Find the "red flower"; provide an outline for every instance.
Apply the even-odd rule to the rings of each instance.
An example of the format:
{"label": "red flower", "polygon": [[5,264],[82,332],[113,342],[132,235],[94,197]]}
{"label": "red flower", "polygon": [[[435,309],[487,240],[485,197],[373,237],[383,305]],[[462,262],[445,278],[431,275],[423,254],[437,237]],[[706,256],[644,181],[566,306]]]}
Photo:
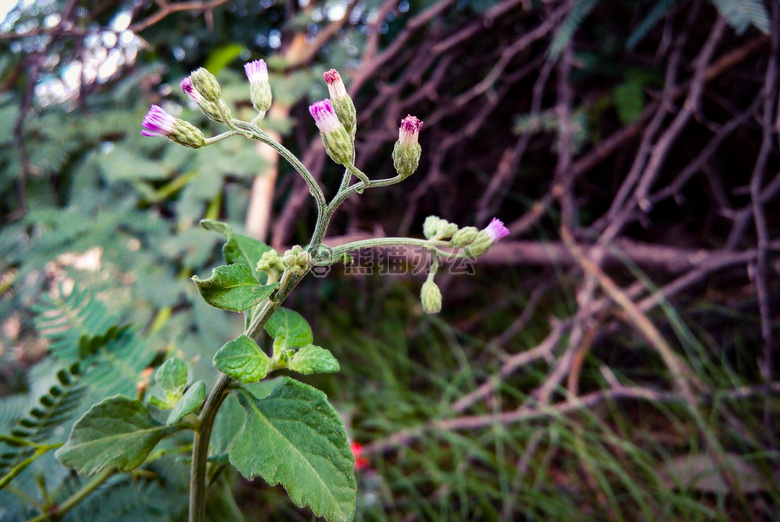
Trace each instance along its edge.
{"label": "red flower", "polygon": [[350,446],[355,460],[355,469],[362,471],[363,470],[367,469],[369,465],[369,461],[367,457],[362,457],[363,449],[361,445],[357,442],[353,442]]}

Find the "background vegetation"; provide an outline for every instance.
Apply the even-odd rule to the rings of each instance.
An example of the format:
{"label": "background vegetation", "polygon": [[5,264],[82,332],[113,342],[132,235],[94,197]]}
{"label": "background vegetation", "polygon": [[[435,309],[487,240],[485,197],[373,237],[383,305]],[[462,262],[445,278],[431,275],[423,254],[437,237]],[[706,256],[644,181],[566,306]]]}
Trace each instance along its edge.
{"label": "background vegetation", "polygon": [[[341,175],[325,154],[305,107],[326,94],[322,71],[339,68],[358,107],[357,166],[375,178],[391,176],[390,154],[400,119],[410,112],[423,120],[421,169],[403,184],[351,201],[330,229],[330,245],[367,235],[421,235],[422,220],[432,213],[462,225],[483,225],[498,215],[513,233],[478,262],[475,275],[443,277],[444,312],[425,317],[417,297],[422,276],[382,276],[391,262],[411,270],[419,263],[409,251],[374,251],[367,262],[374,273],[361,275],[338,265],[326,279],[309,278],[287,303],[306,317],[342,363],[341,374],[316,378],[345,418],[353,439],[363,446],[357,517],[361,520],[764,520],[780,518],[778,311],[780,304],[780,216],[775,205],[780,184],[780,121],[778,77],[780,5],[760,0],[517,0],[193,1],[23,1],[0,25],[0,320],[0,433],[36,443],[26,447],[0,441],[0,477],[28,461],[32,463],[0,491],[0,520],[26,520],[48,512],[67,520],[183,520],[186,516],[187,441],[174,439],[133,475],[112,478],[68,511],[64,509],[87,481],[67,471],[45,449],[64,441],[73,421],[99,398],[147,387],[151,368],[173,353],[193,364],[196,379],[215,382],[211,359],[217,348],[240,333],[240,319],[197,300],[189,278],[219,263],[218,237],[197,227],[200,218],[219,218],[279,248],[304,241],[315,220],[306,187],[293,170],[250,142],[232,139],[196,152],[139,135],[140,120],[153,102],[210,131],[219,132],[179,92],[178,81],[199,65],[216,73],[235,112],[251,109],[241,63],[263,57],[271,66],[275,106],[267,123],[332,192]],[[213,520],[309,520],[312,514],[294,507],[280,489],[242,481],[218,460],[230,441],[230,401],[214,440],[214,471],[208,509]]]}

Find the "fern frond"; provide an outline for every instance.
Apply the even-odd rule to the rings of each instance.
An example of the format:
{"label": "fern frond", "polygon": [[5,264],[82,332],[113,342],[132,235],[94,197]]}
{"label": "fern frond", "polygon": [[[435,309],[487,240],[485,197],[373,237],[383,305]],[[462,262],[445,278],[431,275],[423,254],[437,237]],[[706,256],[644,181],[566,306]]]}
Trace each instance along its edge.
{"label": "fern frond", "polygon": [[659,0],[656,4],[633,31],[627,40],[626,46],[629,50],[634,48],[647,34],[667,13],[678,0]]}
{"label": "fern frond", "polygon": [[721,16],[725,18],[739,36],[751,25],[755,26],[758,30],[768,35],[770,31],[770,23],[768,13],[762,0],[711,0],[711,1]]}
{"label": "fern frond", "polygon": [[2,453],[0,453],[0,477],[0,489],[32,462],[24,462],[40,450],[41,443],[48,441],[55,430],[73,417],[81,402],[85,389],[79,381],[83,375],[79,362],[57,371],[57,383],[38,399],[37,404],[28,411],[2,440]]}
{"label": "fern frond", "polygon": [[578,0],[573,6],[563,21],[553,37],[552,42],[548,50],[547,55],[549,59],[553,60],[557,59],[562,51],[571,40],[576,32],[579,28],[584,20],[597,5],[600,0]]}
{"label": "fern frond", "polygon": [[89,292],[74,288],[69,295],[64,296],[61,288],[58,297],[44,296],[41,304],[35,305],[32,309],[38,314],[35,320],[36,327],[41,335],[50,341],[49,351],[63,361],[71,362],[79,359],[79,349],[82,338],[91,339],[105,337],[111,328],[117,325],[117,317],[111,314],[103,303],[93,298]]}

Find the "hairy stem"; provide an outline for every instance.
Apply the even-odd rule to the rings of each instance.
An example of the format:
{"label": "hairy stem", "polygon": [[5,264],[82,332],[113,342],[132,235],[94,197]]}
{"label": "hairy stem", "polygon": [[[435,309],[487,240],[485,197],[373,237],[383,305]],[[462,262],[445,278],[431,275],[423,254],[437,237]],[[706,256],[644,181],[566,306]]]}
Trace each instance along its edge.
{"label": "hairy stem", "polygon": [[[222,375],[209,394],[204,404],[201,416],[200,431],[195,433],[192,456],[190,481],[189,522],[203,522],[205,518],[205,505],[207,490],[206,481],[207,461],[209,444],[212,431],[217,414],[221,405],[227,396],[232,379],[226,375]],[[297,276],[289,276],[286,272],[281,279],[287,283],[281,286],[275,300],[268,299],[261,305],[262,307],[252,320],[244,334],[251,338],[255,338],[279,306],[305,275]]]}

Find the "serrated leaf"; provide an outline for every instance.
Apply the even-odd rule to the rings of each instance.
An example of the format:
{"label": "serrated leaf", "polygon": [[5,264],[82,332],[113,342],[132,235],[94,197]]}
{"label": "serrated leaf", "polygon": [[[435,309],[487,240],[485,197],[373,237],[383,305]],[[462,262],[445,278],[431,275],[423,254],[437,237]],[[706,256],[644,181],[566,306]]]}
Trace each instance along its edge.
{"label": "serrated leaf", "polygon": [[224,258],[227,264],[241,264],[247,266],[257,277],[256,265],[264,253],[271,250],[271,247],[260,241],[249,237],[234,233],[229,225],[225,223],[207,219],[203,219],[199,224],[205,229],[214,231],[224,236],[227,240],[222,249]]}
{"label": "serrated leaf", "polygon": [[76,422],[65,445],[58,449],[55,455],[60,462],[67,467],[76,469],[79,473],[91,475],[108,467],[115,467],[120,471],[130,471],[141,465],[155,446],[165,437],[179,430],[181,426],[165,426],[154,420],[141,402],[124,396],[115,396],[106,399],[95,405]]}
{"label": "serrated leaf", "polygon": [[288,309],[282,308],[278,308],[265,325],[265,329],[270,336],[274,339],[274,350],[303,347],[313,342],[313,336],[311,328],[303,317],[298,313]]}
{"label": "serrated leaf", "polygon": [[288,365],[289,369],[303,374],[326,373],[338,372],[340,369],[339,363],[329,350],[311,344],[302,348],[295,353]]}
{"label": "serrated leaf", "polygon": [[247,414],[246,427],[230,449],[230,461],[248,480],[260,475],[271,485],[281,483],[297,506],[310,506],[315,514],[331,521],[351,521],[355,513],[356,483],[354,472],[354,457],[347,442],[345,430],[341,417],[329,403],[324,393],[312,387],[286,377],[267,398],[257,399],[248,392],[240,393],[239,399]]}
{"label": "serrated leaf", "polygon": [[251,270],[243,264],[232,264],[214,268],[210,278],[203,280],[194,275],[192,281],[197,285],[199,293],[207,303],[214,307],[229,311],[242,312],[254,306],[273,293],[280,284],[264,285],[260,284],[254,277]]}
{"label": "serrated leaf", "polygon": [[194,412],[202,405],[205,400],[206,394],[206,386],[204,381],[198,381],[189,388],[178,402],[171,412],[166,422],[168,426],[178,423],[187,415]]}
{"label": "serrated leaf", "polygon": [[170,358],[163,365],[159,367],[155,374],[155,380],[163,390],[169,404],[174,404],[181,398],[186,386],[188,375],[187,365],[178,358]]}
{"label": "serrated leaf", "polygon": [[270,364],[270,359],[260,348],[255,341],[245,335],[241,336],[227,343],[215,354],[213,363],[216,369],[232,378],[244,383],[255,383],[267,375]]}

